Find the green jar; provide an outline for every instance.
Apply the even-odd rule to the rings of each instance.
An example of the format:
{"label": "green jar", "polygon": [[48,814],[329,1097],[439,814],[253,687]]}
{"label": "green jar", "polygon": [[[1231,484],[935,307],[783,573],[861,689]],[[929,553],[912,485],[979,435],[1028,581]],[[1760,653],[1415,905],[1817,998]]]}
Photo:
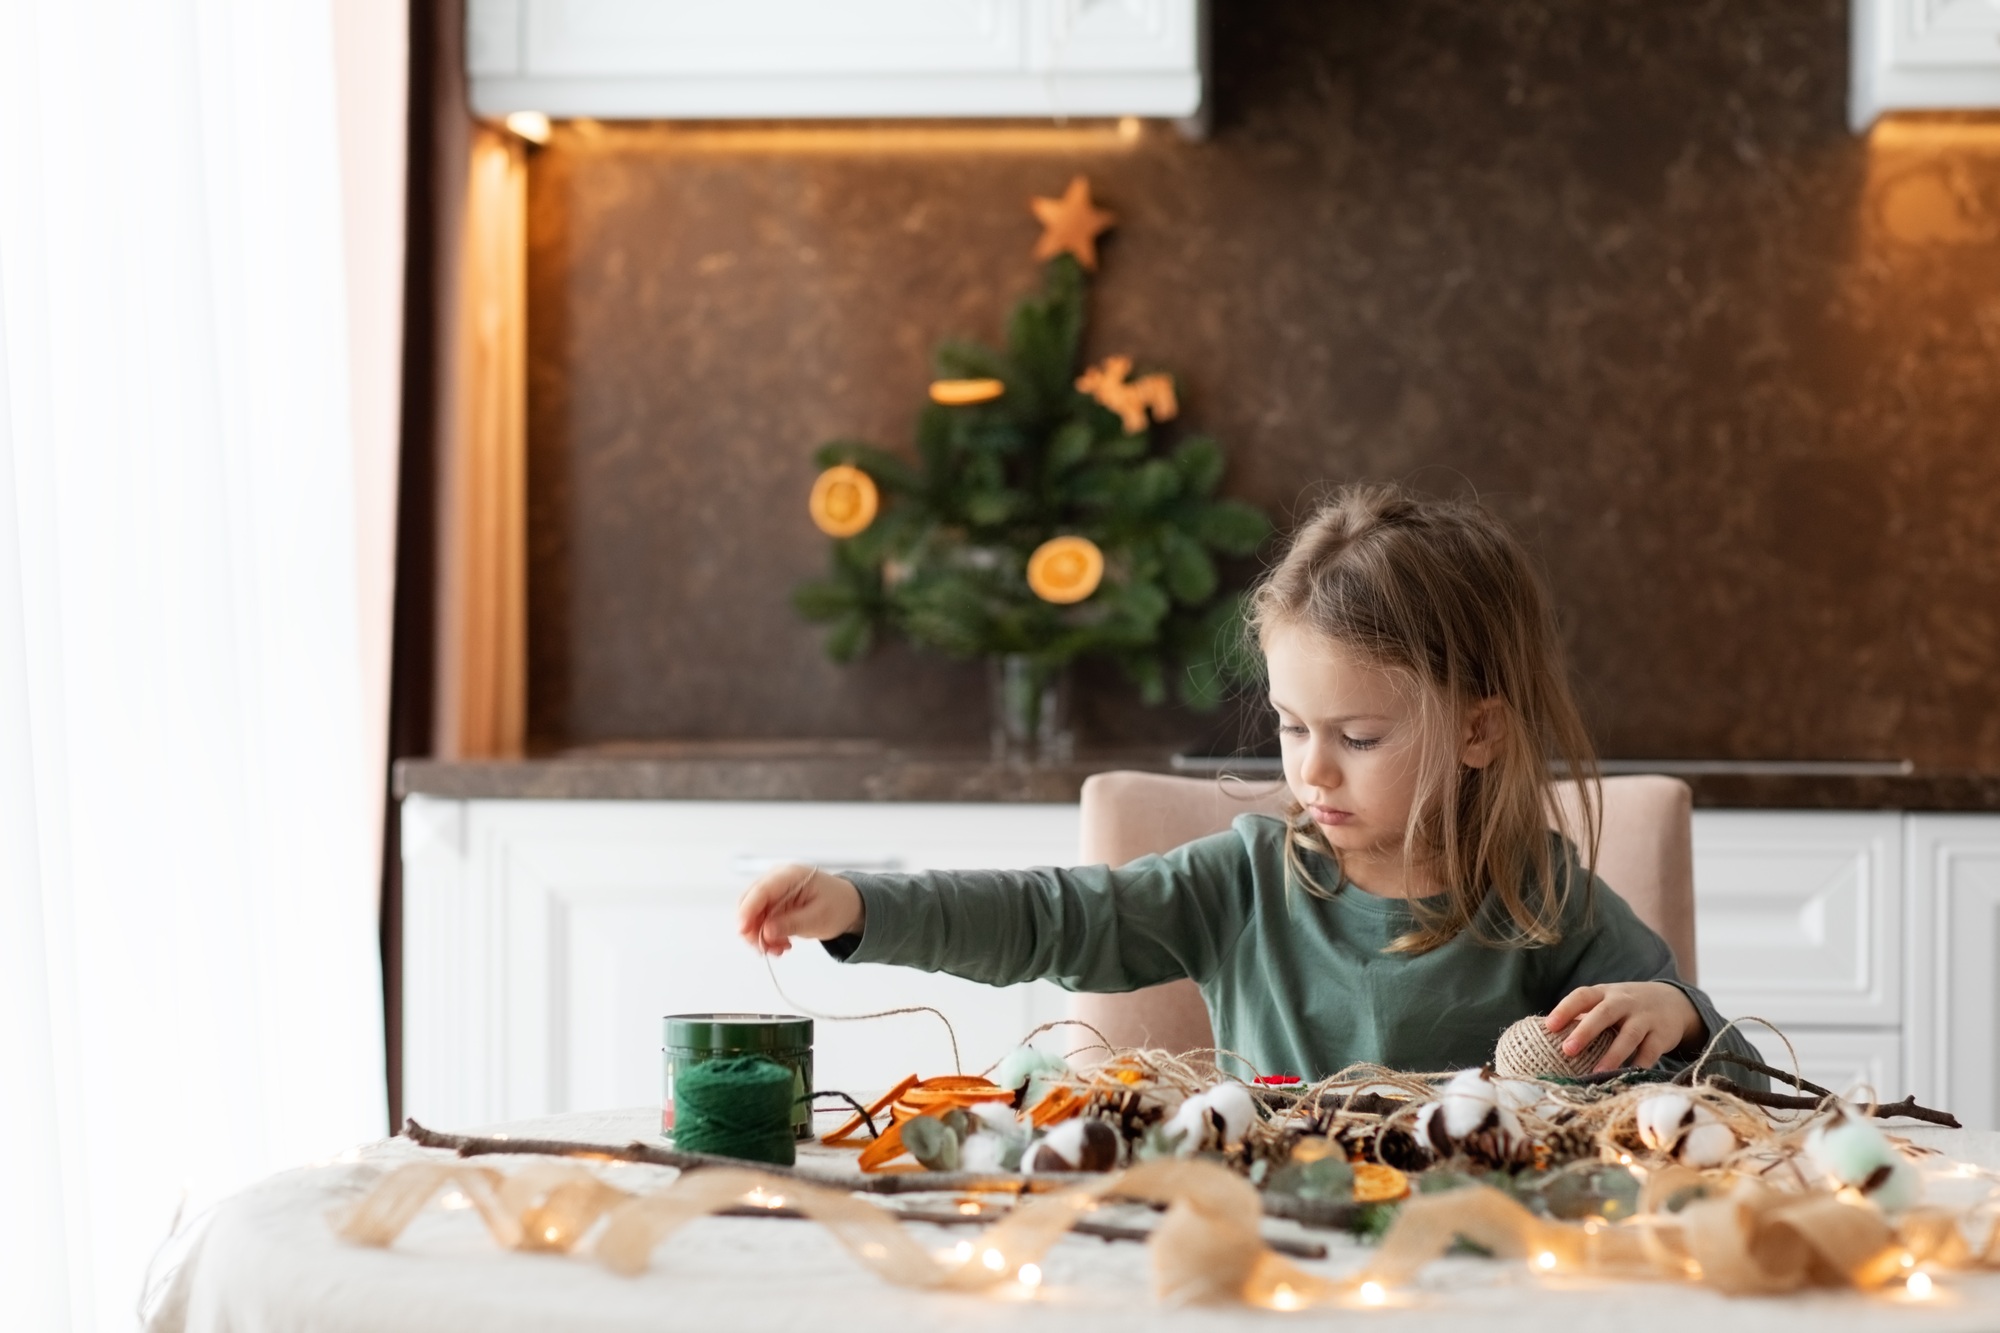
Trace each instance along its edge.
{"label": "green jar", "polygon": [[662,1135],[671,1137],[675,1122],[674,1090],[677,1071],[707,1060],[729,1056],[758,1055],[789,1067],[794,1075],[793,1132],[800,1142],[814,1137],[810,1096],[813,1086],[813,1019],[789,1015],[726,1013],[671,1015],[664,1018],[664,1093]]}

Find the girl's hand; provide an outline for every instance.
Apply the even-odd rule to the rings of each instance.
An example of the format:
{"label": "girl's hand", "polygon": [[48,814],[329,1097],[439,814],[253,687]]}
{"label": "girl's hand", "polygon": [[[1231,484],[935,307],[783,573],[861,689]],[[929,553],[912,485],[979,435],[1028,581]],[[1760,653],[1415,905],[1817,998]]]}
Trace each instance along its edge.
{"label": "girl's hand", "polygon": [[1545,1020],[1545,1029],[1554,1034],[1569,1030],[1561,1048],[1565,1056],[1573,1056],[1587,1048],[1602,1032],[1615,1027],[1619,1031],[1593,1072],[1605,1072],[1629,1065],[1649,1069],[1664,1055],[1705,1031],[1699,1014],[1681,989],[1663,982],[1631,982],[1579,987],[1562,1000]]}
{"label": "girl's hand", "polygon": [[851,881],[807,866],[790,864],[771,872],[754,883],[739,900],[739,933],[760,953],[781,955],[789,951],[793,936],[824,940],[860,931],[864,922],[863,901]]}

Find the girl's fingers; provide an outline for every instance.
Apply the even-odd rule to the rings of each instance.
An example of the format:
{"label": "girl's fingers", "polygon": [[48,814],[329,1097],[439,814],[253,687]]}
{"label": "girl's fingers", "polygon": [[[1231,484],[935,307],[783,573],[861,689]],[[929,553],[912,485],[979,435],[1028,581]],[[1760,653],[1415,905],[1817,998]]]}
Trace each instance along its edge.
{"label": "girl's fingers", "polygon": [[1585,986],[1572,991],[1558,1004],[1545,1020],[1545,1029],[1552,1033],[1560,1033],[1579,1017],[1600,1003],[1606,997],[1603,988],[1596,986]]}
{"label": "girl's fingers", "polygon": [[1641,1018],[1634,1016],[1625,1022],[1597,1065],[1595,1072],[1606,1072],[1623,1067],[1637,1050],[1648,1034],[1648,1029]]}
{"label": "girl's fingers", "polygon": [[1649,1069],[1654,1067],[1662,1056],[1672,1049],[1672,1044],[1667,1041],[1663,1034],[1656,1031],[1649,1034],[1641,1044],[1630,1062],[1635,1067]]}
{"label": "girl's fingers", "polygon": [[1604,1031],[1617,1025],[1623,1017],[1623,1007],[1607,999],[1598,1003],[1579,1018],[1566,1034],[1562,1046],[1565,1056],[1574,1056],[1584,1050]]}

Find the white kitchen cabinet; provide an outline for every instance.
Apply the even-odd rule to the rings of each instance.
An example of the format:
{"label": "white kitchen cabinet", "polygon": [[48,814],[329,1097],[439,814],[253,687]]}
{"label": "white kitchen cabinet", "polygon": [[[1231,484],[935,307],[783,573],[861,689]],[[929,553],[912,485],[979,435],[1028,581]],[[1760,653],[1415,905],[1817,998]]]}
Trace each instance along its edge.
{"label": "white kitchen cabinet", "polygon": [[633,119],[694,118],[1192,116],[1202,104],[1201,0],[743,0],[724,5],[684,0],[468,0],[467,68],[474,111],[488,116],[529,109],[554,115]]}
{"label": "white kitchen cabinet", "polygon": [[1757,1015],[1783,1025],[1893,1027],[1900,1024],[1902,816],[1892,812],[1700,811],[1694,821],[1697,948],[1702,983],[1724,1013]]}
{"label": "white kitchen cabinet", "polygon": [[1948,110],[2000,108],[2000,6],[1989,0],[1851,0],[1849,120],[1853,130],[1866,130],[1882,113],[1897,110]]}
{"label": "white kitchen cabinet", "polygon": [[[1767,1064],[1787,1072],[1796,1071],[1805,1079],[1835,1093],[1859,1099],[1897,1100],[1911,1090],[1905,1085],[1902,1035],[1899,1029],[1813,1029],[1794,1025],[1783,1030],[1790,1047],[1769,1029],[1749,1024],[1744,1031]],[[1774,1080],[1774,1091],[1795,1091]],[[1718,1072],[1734,1076],[1734,1071],[1720,1066]]]}
{"label": "white kitchen cabinet", "polygon": [[[790,1011],[759,959],[733,935],[733,903],[759,869],[789,859],[848,869],[1002,868],[1074,862],[1080,825],[1075,805],[638,801],[455,800],[418,795],[404,798],[404,1100],[409,1114],[449,1127],[563,1111],[649,1103],[660,1096],[660,1018],[675,1011]],[[2000,1128],[2000,815],[1697,810],[1694,823],[1698,950],[1702,980],[1725,1015],[1769,1018],[1793,1041],[1805,1077],[1844,1094],[1868,1088],[1887,1100],[1911,1093],[1977,1128]],[[1068,997],[1047,983],[1003,989],[895,968],[839,965],[809,946],[776,961],[778,981],[798,1005],[836,1014],[933,1004],[952,1017],[967,1070],[983,1069],[1037,1024],[1066,1014]],[[819,1086],[877,1089],[907,1073],[949,1070],[951,1048],[935,1017],[912,1015],[864,1023],[817,1024]],[[1782,1042],[1753,1024],[1745,1031],[1773,1066],[1790,1067]]]}
{"label": "white kitchen cabinet", "polygon": [[2000,1128],[2000,815],[1925,814],[1910,817],[1908,852],[1910,1078],[1915,1094],[1929,1105],[1949,1107],[1971,1128]]}
{"label": "white kitchen cabinet", "polygon": [[[412,796],[404,799],[404,1100],[406,1113],[440,1126],[462,1126],[571,1110],[652,1103],[661,1097],[661,1017],[680,1011],[790,1012],[761,959],[735,936],[733,907],[744,886],[768,865],[794,860],[847,869],[1010,868],[1073,862],[1078,839],[1077,807],[1065,805],[930,805],[763,802],[464,801]],[[845,1015],[927,1003],[949,1014],[968,1073],[990,1064],[1039,1023],[1063,1016],[1066,996],[1048,983],[1002,988],[897,968],[837,965],[819,949],[806,946],[774,962],[778,982],[800,1006]],[[920,1066],[927,1075],[951,1069],[950,1039],[935,1016],[916,1014],[869,1022],[816,1024],[816,1081],[821,1088],[880,1089]]]}

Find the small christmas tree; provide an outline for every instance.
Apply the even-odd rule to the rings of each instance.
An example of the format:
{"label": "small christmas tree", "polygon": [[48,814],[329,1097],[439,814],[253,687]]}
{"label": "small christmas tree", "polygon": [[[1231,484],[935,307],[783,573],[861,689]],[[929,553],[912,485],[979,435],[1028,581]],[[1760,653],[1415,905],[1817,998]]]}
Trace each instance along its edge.
{"label": "small christmas tree", "polygon": [[936,351],[937,379],[918,424],[916,461],[860,442],[837,440],[820,448],[812,517],[834,540],[830,575],[797,588],[794,605],[809,620],[831,624],[826,649],[835,661],[854,661],[887,633],[959,658],[1018,658],[1044,681],[1081,657],[1116,660],[1147,703],[1164,702],[1172,679],[1183,702],[1206,710],[1222,699],[1239,635],[1241,594],[1224,592],[1216,558],[1253,555],[1273,528],[1254,505],[1216,496],[1225,462],[1217,442],[1196,434],[1163,448],[1153,423],[1177,416],[1178,398],[1171,378],[1158,372],[1130,380],[1131,362],[1120,356],[1078,373],[1094,235],[1111,221],[1091,205],[1080,177],[1061,200],[1035,201],[1046,228],[1043,290],[1014,309],[1004,352],[965,342],[947,342]]}

